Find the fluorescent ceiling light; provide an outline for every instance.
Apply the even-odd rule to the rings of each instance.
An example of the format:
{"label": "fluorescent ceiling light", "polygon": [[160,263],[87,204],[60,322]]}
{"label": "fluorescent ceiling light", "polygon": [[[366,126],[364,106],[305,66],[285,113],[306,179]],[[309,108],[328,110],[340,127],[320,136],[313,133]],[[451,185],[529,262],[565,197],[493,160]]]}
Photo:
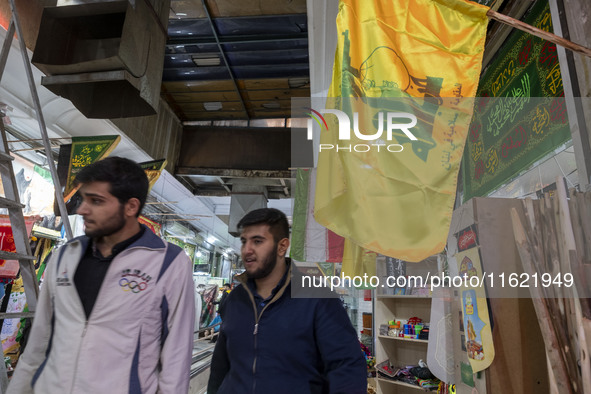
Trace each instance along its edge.
{"label": "fluorescent ceiling light", "polygon": [[214,54],[208,53],[210,54],[206,54],[196,55],[192,56],[192,59],[195,64],[200,67],[206,67],[219,66],[221,62],[220,58],[217,54],[213,53]]}
{"label": "fluorescent ceiling light", "polygon": [[217,111],[222,109],[222,103],[220,102],[205,102],[203,105],[206,111]]}
{"label": "fluorescent ceiling light", "polygon": [[303,87],[307,85],[309,85],[309,78],[307,77],[295,77],[293,78],[289,78],[288,80],[288,84],[290,88],[298,88]]}
{"label": "fluorescent ceiling light", "polygon": [[281,107],[279,102],[273,101],[274,102],[263,103],[262,106],[263,107],[267,109],[280,109]]}

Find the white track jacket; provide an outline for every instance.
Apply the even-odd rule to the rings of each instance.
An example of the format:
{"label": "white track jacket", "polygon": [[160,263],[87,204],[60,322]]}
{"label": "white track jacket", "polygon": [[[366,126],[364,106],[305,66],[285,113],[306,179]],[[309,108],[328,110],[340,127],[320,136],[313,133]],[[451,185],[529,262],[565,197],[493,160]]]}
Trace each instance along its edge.
{"label": "white track jacket", "polygon": [[112,260],[100,289],[94,308],[87,320],[73,280],[78,264],[90,240],[85,236],[74,239],[54,252],[47,268],[29,340],[24,353],[20,359],[8,389],[9,394],[33,393],[38,394],[106,394],[141,393],[184,394],[188,392],[193,340],[194,314],[194,287],[192,277],[192,266],[188,257],[179,247],[166,243],[146,228],[141,237]]}

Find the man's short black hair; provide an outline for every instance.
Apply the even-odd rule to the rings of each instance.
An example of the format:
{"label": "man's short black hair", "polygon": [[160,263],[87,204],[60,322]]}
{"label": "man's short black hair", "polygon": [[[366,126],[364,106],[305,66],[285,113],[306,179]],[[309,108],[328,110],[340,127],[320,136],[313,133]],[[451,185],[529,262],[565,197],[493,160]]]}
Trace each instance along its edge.
{"label": "man's short black hair", "polygon": [[237,226],[238,230],[241,231],[246,227],[262,224],[266,224],[270,226],[269,231],[273,236],[276,243],[285,238],[289,238],[289,224],[286,215],[278,209],[270,208],[261,208],[249,212],[240,220]]}
{"label": "man's short black hair", "polygon": [[224,282],[224,286],[228,288],[229,290],[231,287],[230,283],[226,282],[225,284]]}
{"label": "man's short black hair", "polygon": [[131,198],[137,198],[140,202],[139,210],[136,216],[139,216],[146,201],[149,188],[149,182],[145,172],[136,162],[122,157],[113,156],[93,163],[84,167],[76,176],[75,181],[76,185],[81,184],[87,184],[93,182],[106,182],[110,184],[110,188],[109,192],[118,199],[121,204],[125,203]]}

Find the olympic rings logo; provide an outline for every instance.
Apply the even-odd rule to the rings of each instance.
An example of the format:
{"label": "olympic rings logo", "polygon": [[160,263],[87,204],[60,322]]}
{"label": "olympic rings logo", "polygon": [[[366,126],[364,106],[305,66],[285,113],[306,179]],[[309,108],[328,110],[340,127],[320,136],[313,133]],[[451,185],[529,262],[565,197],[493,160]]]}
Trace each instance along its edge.
{"label": "olympic rings logo", "polygon": [[133,293],[137,293],[146,289],[148,285],[146,282],[138,282],[134,280],[131,281],[126,278],[120,278],[119,283],[120,287],[125,291],[130,291]]}

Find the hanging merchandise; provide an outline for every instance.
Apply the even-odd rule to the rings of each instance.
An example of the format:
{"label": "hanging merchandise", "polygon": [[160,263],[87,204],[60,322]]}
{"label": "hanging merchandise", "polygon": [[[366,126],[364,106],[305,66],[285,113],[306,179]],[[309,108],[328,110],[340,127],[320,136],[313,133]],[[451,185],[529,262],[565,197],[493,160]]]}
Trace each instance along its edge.
{"label": "hanging merchandise", "polygon": [[184,241],[178,238],[170,236],[166,236],[165,239],[168,242],[178,246],[183,249],[193,263],[194,263],[195,255],[196,245]]}
{"label": "hanging merchandise", "polygon": [[201,322],[200,327],[206,327],[211,325],[216,316],[216,307],[214,303],[216,300],[218,293],[218,285],[207,285],[202,293],[203,302],[201,316]]}
{"label": "hanging merchandise", "polygon": [[44,216],[53,214],[54,193],[53,192],[53,182],[50,174],[48,170],[33,163],[19,156],[13,155],[13,168],[19,195],[19,202],[24,205],[23,214],[27,216],[40,215]]}
{"label": "hanging merchandise", "polygon": [[390,2],[341,0],[337,19],[338,39],[332,82],[326,106],[324,119],[327,123],[320,134],[320,147],[327,148],[319,152],[314,214],[319,223],[363,248],[411,262],[417,262],[442,251],[445,245],[455,198],[457,177],[480,72],[487,25],[487,7],[463,0],[440,2],[421,0],[411,2],[400,0]]}
{"label": "hanging merchandise", "polygon": [[[456,260],[459,265],[458,269],[459,277],[464,278],[460,292],[463,314],[463,325],[465,333],[465,345],[471,367],[474,373],[486,369],[493,361],[495,353],[492,336],[492,330],[490,321],[485,289],[479,284],[483,277],[481,262],[478,248],[473,248],[460,252],[455,255]],[[471,278],[479,280],[470,280]]]}
{"label": "hanging merchandise", "polygon": [[427,362],[432,373],[438,378],[445,382],[450,382],[454,380],[455,366],[454,360],[453,337],[452,310],[453,289],[437,286],[433,291],[430,320],[432,333],[428,338],[429,342],[427,357]]}
{"label": "hanging merchandise", "polygon": [[[16,252],[16,247],[14,241],[13,233],[10,220],[7,215],[0,215],[0,250],[8,252]],[[20,268],[18,260],[0,260],[0,277],[7,278],[15,278]],[[40,217],[26,217],[25,222],[27,235],[30,235],[32,229],[34,224]]]}
{"label": "hanging merchandise", "polygon": [[119,142],[122,137],[118,135],[104,135],[100,136],[72,137],[72,144],[64,145],[60,145],[60,157],[68,158],[64,168],[59,165],[63,162],[62,158],[58,163],[58,170],[61,179],[62,172],[67,171],[64,184],[64,201],[68,201],[76,192],[78,188],[74,186],[75,177],[82,168],[109,155]]}
{"label": "hanging merchandise", "polygon": [[149,191],[150,191],[160,176],[162,171],[165,167],[167,163],[167,159],[161,159],[157,160],[139,163],[139,165],[145,172],[149,180]]}
{"label": "hanging merchandise", "polygon": [[335,264],[331,263],[324,262],[320,263],[317,263],[317,265],[320,270],[325,277],[330,277],[334,276],[335,272]]}
{"label": "hanging merchandise", "polygon": [[463,383],[470,387],[474,387],[475,386],[474,377],[474,372],[470,364],[468,363],[461,362],[460,364],[461,372],[461,379],[462,383]]}
{"label": "hanging merchandise", "polygon": [[161,236],[162,234],[161,230],[162,226],[158,223],[142,215],[138,217],[138,222],[147,226],[152,232],[158,236]]}
{"label": "hanging merchandise", "polygon": [[[521,172],[571,139],[559,61],[556,45],[539,37],[523,32],[514,31],[482,75],[478,91],[477,109],[470,130],[463,161],[464,201],[476,196],[485,196]],[[552,20],[548,0],[536,0],[525,17],[524,22],[552,33]]]}
{"label": "hanging merchandise", "polygon": [[47,262],[48,262],[50,255],[53,250],[55,242],[51,239],[46,238],[42,238],[38,240],[37,246],[35,250],[35,256],[37,256],[39,262],[37,270],[37,280],[39,283],[44,274]]}
{"label": "hanging merchandise", "polygon": [[[379,256],[378,253],[359,247],[346,238],[344,248],[342,269],[343,275],[356,276],[360,277],[364,275],[371,276],[376,276],[376,260]],[[368,288],[366,283],[362,286],[356,286],[359,288]]]}
{"label": "hanging merchandise", "polygon": [[[0,337],[4,354],[18,354],[19,348],[17,337],[22,326],[23,319],[17,318],[9,319],[4,320],[0,333]],[[16,313],[25,311],[26,303],[26,299],[22,279],[21,277],[13,282],[10,293],[5,295],[9,297],[6,312],[9,313]]]}

